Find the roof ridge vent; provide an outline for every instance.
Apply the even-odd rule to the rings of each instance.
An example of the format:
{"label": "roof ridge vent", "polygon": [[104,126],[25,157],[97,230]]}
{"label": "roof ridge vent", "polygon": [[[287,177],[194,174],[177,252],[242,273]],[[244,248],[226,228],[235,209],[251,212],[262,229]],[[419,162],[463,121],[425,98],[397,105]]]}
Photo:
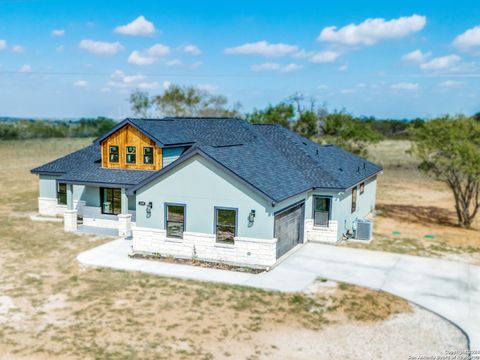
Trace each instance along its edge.
{"label": "roof ridge vent", "polygon": [[212,145],[212,147],[217,148],[222,148],[231,147],[242,146],[245,144],[241,143],[236,143],[238,144],[228,144],[216,145]]}

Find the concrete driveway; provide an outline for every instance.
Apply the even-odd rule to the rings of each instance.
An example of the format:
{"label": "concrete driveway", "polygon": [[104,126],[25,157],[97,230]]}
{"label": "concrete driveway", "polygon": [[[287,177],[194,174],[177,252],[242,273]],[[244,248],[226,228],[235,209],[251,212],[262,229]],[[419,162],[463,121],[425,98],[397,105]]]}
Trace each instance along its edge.
{"label": "concrete driveway", "polygon": [[469,336],[471,350],[480,350],[480,267],[467,264],[436,259],[364,250],[309,243],[300,248],[272,270],[257,275],[146,260],[133,259],[127,258],[130,251],[130,242],[123,240],[116,240],[80,254],[77,259],[84,265],[107,267],[125,270],[141,271],[160,275],[249,286],[280,291],[302,291],[318,277],[341,281],[388,292],[399,296],[424,307],[446,318],[461,328]]}

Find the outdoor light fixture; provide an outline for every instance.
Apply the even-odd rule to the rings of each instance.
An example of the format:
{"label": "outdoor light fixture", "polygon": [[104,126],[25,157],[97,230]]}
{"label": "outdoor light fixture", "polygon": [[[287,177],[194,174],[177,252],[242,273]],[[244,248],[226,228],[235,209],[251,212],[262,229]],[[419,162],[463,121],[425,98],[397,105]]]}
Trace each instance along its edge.
{"label": "outdoor light fixture", "polygon": [[251,212],[249,214],[248,219],[249,223],[253,223],[255,218],[255,212],[256,214],[255,210],[251,210]]}
{"label": "outdoor light fixture", "polygon": [[146,208],[147,219],[148,218],[151,216],[151,212],[152,206],[153,205],[152,202],[149,202]]}

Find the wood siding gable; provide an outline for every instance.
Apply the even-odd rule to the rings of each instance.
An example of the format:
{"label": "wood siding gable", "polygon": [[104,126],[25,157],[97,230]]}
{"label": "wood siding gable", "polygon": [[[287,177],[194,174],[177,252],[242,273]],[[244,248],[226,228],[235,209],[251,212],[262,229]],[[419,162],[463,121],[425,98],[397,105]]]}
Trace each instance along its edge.
{"label": "wood siding gable", "polygon": [[[116,168],[142,170],[160,170],[162,167],[162,148],[157,145],[154,141],[137,129],[129,124],[126,124],[101,142],[101,147],[102,167],[107,168]],[[144,164],[144,159],[143,152],[145,147],[153,147],[153,164]],[[126,162],[128,146],[134,146],[136,151],[136,162],[133,164]],[[110,146],[118,146],[118,162],[111,162],[109,154]]]}

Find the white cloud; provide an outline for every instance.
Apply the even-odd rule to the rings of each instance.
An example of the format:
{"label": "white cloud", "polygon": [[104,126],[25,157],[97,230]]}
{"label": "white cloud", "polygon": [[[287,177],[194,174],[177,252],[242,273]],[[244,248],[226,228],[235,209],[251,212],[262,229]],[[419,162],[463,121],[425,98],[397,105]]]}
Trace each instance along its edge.
{"label": "white cloud", "polygon": [[325,84],[321,84],[317,86],[317,89],[320,90],[327,90],[328,88],[329,87]]}
{"label": "white cloud", "polygon": [[0,38],[0,50],[2,50],[6,48],[7,46],[7,42],[5,40],[1,40]]}
{"label": "white cloud", "polygon": [[197,87],[199,89],[210,93],[214,93],[218,88],[219,87],[211,84],[198,84]]}
{"label": "white cloud", "polygon": [[277,71],[281,73],[287,73],[292,72],[298,70],[304,66],[298,64],[292,63],[286,65],[282,65],[278,63],[266,62],[267,63],[258,64],[254,64],[251,66],[251,70],[255,72],[270,71]]}
{"label": "white cloud", "polygon": [[22,46],[18,45],[14,45],[12,48],[12,51],[17,54],[20,54],[25,52],[25,48]]}
{"label": "white cloud", "polygon": [[99,91],[106,93],[111,91],[112,90],[108,87],[104,87]]}
{"label": "white cloud", "polygon": [[115,55],[124,48],[120,42],[108,42],[96,41],[89,39],[82,39],[79,44],[79,48],[83,49],[89,52],[100,55]]}
{"label": "white cloud", "polygon": [[357,25],[353,23],[338,29],[334,26],[325,27],[318,36],[317,41],[321,41],[337,43],[348,45],[373,45],[383,40],[398,39],[419,31],[423,29],[426,23],[426,17],[414,14],[413,16],[401,17],[395,19],[387,20],[383,18],[370,18]]}
{"label": "white cloud", "polygon": [[453,44],[457,47],[461,49],[467,50],[473,47],[477,47],[480,46],[480,26],[476,26],[472,28],[467,30],[463,33],[459,35],[454,39]]}
{"label": "white cloud", "polygon": [[55,29],[51,31],[51,35],[55,37],[60,37],[64,36],[65,32],[65,30],[61,29]]}
{"label": "white cloud", "polygon": [[336,61],[340,55],[340,53],[338,52],[327,50],[328,51],[317,52],[312,54],[308,59],[311,62],[319,64],[322,63],[328,63]]}
{"label": "white cloud", "polygon": [[341,72],[347,71],[349,67],[348,64],[344,64],[340,66],[336,69]]}
{"label": "white cloud", "polygon": [[243,55],[260,55],[268,57],[277,57],[286,55],[291,54],[298,51],[298,46],[280,43],[275,44],[271,44],[266,41],[261,41],[254,43],[246,43],[236,47],[223,49],[226,54]]}
{"label": "white cloud", "polygon": [[344,95],[351,94],[352,94],[356,92],[354,89],[343,89],[339,92],[342,94],[346,94]]}
{"label": "white cloud", "polygon": [[155,81],[153,82],[142,82],[137,85],[138,88],[142,90],[151,90],[156,89],[161,85],[157,82]]}
{"label": "white cloud", "polygon": [[450,55],[433,58],[433,59],[420,65],[420,68],[426,70],[437,70],[448,69],[457,64],[461,60],[460,56],[453,54]]}
{"label": "white cloud", "polygon": [[156,44],[152,46],[145,52],[150,56],[155,57],[157,58],[160,57],[163,57],[169,54],[170,53],[170,49],[168,46],[161,44]]}
{"label": "white cloud", "polygon": [[162,86],[164,90],[168,90],[170,88],[171,84],[171,82],[169,81],[165,81],[167,80],[163,81]]}
{"label": "white cloud", "polygon": [[302,68],[304,66],[295,63],[291,63],[284,66],[284,67],[280,69],[280,72],[284,73],[288,73],[296,71]]}
{"label": "white cloud", "polygon": [[401,83],[396,83],[391,85],[390,88],[393,90],[402,90],[411,91],[418,90],[419,88],[419,84],[417,83],[403,82],[399,82]]}
{"label": "white cloud", "polygon": [[28,73],[32,72],[32,67],[30,65],[26,64],[27,65],[23,65],[20,69],[20,72],[24,73]]}
{"label": "white cloud", "polygon": [[201,54],[201,51],[198,46],[197,46],[193,44],[188,44],[183,46],[179,49],[185,53],[192,55],[197,56]]}
{"label": "white cloud", "polygon": [[156,60],[156,58],[150,56],[146,56],[142,55],[139,51],[135,50],[129,55],[128,59],[128,63],[141,66],[149,65],[153,64]]}
{"label": "white cloud", "polygon": [[116,27],[114,30],[117,33],[125,35],[140,36],[146,36],[151,35],[155,33],[155,27],[153,23],[147,20],[146,20],[144,16],[139,16],[134,20],[130,23],[126,25]]}
{"label": "white cloud", "polygon": [[166,65],[169,66],[178,66],[182,64],[182,62],[178,59],[174,59],[166,61]]}
{"label": "white cloud", "polygon": [[162,44],[155,44],[146,50],[142,51],[134,50],[130,55],[128,59],[128,63],[141,66],[150,65],[156,62],[158,58],[166,56],[170,53],[170,48]]}
{"label": "white cloud", "polygon": [[115,70],[110,76],[112,80],[107,83],[108,88],[109,87],[124,88],[133,87],[142,82],[146,82],[146,77],[140,74],[132,75],[126,75],[123,71],[119,70]]}
{"label": "white cloud", "polygon": [[193,63],[189,66],[193,69],[195,69],[201,66],[204,63],[201,61],[197,61]]}
{"label": "white cloud", "polygon": [[420,50],[418,49],[413,51],[402,56],[401,60],[412,62],[421,63],[425,62],[427,58],[431,55],[431,52],[425,53],[424,53]]}
{"label": "white cloud", "polygon": [[88,82],[84,80],[78,80],[73,83],[74,86],[79,87],[86,87],[88,86]]}
{"label": "white cloud", "polygon": [[265,62],[267,63],[258,64],[254,64],[251,66],[251,70],[255,72],[268,71],[272,71],[279,70],[281,67],[281,65],[277,63]]}
{"label": "white cloud", "polygon": [[458,88],[464,85],[464,83],[463,81],[447,80],[446,81],[440,82],[438,85],[442,88]]}

